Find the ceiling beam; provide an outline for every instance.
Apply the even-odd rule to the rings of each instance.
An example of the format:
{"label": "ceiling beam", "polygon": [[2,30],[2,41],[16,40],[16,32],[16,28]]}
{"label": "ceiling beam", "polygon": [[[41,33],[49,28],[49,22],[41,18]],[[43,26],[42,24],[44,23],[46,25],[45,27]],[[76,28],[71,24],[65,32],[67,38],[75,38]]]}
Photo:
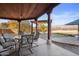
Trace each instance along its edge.
{"label": "ceiling beam", "polygon": [[14,18],[2,17],[0,17],[0,19],[11,20],[17,20],[15,21],[19,20],[17,21],[21,20],[24,21],[22,20],[27,20],[36,19],[34,18],[24,18],[20,19]]}

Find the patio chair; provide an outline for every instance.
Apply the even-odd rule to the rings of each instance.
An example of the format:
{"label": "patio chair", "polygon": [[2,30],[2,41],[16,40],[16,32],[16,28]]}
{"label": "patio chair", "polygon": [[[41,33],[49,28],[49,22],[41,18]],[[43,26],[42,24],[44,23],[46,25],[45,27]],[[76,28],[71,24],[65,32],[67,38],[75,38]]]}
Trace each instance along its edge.
{"label": "patio chair", "polygon": [[7,43],[9,42],[5,42],[5,40],[0,37],[0,55],[10,55],[13,51],[14,53],[15,45],[14,43],[9,43],[11,42]]}
{"label": "patio chair", "polygon": [[[18,41],[16,39],[7,41],[7,40],[8,39],[3,36],[1,36],[0,39],[0,43],[3,47],[4,49],[11,46],[15,47],[15,51],[18,51],[19,45]],[[11,39],[11,38],[10,37],[10,39]]]}
{"label": "patio chair", "polygon": [[8,47],[9,46],[13,46],[14,45],[15,47],[16,42],[10,41],[5,41],[6,37],[5,40],[3,36],[1,37],[0,38],[0,43],[3,47],[4,48]]}
{"label": "patio chair", "polygon": [[4,47],[1,45],[0,46],[0,56],[3,56],[10,55],[15,51],[15,47],[14,46],[10,46],[6,48],[2,48]]}
{"label": "patio chair", "polygon": [[[9,47],[15,47],[15,51],[17,54],[19,47],[19,42],[16,40],[18,39],[16,39],[9,41],[5,41],[6,38],[2,36],[0,38],[0,43],[2,46],[4,50],[3,51],[7,48]],[[5,38],[5,39],[4,40],[4,38]],[[11,49],[12,49],[13,48],[11,48]]]}
{"label": "patio chair", "polygon": [[12,39],[14,38],[9,38],[10,36],[9,37],[5,37],[3,33],[2,34],[1,38],[0,36],[0,41],[4,47],[11,46],[9,45],[14,45],[15,43],[16,42]]}
{"label": "patio chair", "polygon": [[37,32],[35,33],[33,33],[33,40],[35,45],[38,46],[37,42],[39,37],[39,34],[41,33]]}
{"label": "patio chair", "polygon": [[32,49],[31,51],[33,42],[33,36],[29,35],[22,35],[21,42],[22,45],[21,46],[23,49],[24,47],[32,53]]}
{"label": "patio chair", "polygon": [[5,41],[6,42],[11,41],[9,42],[14,41],[16,40],[12,38],[15,36],[9,33],[2,33],[2,36]]}

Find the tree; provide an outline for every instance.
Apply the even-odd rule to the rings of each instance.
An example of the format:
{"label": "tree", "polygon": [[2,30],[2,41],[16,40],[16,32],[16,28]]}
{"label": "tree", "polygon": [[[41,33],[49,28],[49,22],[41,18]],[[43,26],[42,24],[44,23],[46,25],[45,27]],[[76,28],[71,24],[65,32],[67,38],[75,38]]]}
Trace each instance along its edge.
{"label": "tree", "polygon": [[30,26],[31,28],[30,23],[30,22],[26,20],[21,22],[21,27],[20,28],[22,32],[30,32]]}
{"label": "tree", "polygon": [[8,24],[6,23],[2,23],[1,25],[2,29],[8,29]]}
{"label": "tree", "polygon": [[41,24],[40,27],[40,31],[42,32],[46,32],[47,30],[47,26],[45,24]]}
{"label": "tree", "polygon": [[8,24],[8,28],[11,29],[18,29],[18,22],[14,21],[9,21]]}
{"label": "tree", "polygon": [[1,28],[3,33],[3,29],[4,30],[8,29],[8,24],[6,23],[1,23]]}
{"label": "tree", "polygon": [[18,22],[16,21],[10,20],[12,21],[8,21],[8,28],[12,30],[15,34],[18,34]]}
{"label": "tree", "polygon": [[[23,20],[20,24],[20,31],[25,32],[30,32],[30,22],[26,20],[24,22]],[[13,30],[15,30],[13,31],[18,33],[19,25],[19,23],[15,21],[9,21],[8,24],[9,27],[8,28]]]}

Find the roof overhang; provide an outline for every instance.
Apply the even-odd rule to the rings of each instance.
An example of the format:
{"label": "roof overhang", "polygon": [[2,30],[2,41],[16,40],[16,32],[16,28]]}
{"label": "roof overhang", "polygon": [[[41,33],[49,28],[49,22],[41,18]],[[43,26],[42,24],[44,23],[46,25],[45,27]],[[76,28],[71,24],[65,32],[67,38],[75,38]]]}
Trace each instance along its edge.
{"label": "roof overhang", "polygon": [[4,19],[17,20],[25,20],[37,18],[44,14],[44,13],[48,13],[47,12],[52,10],[52,8],[53,8],[59,4],[60,3],[0,3],[0,18]]}
{"label": "roof overhang", "polygon": [[[35,22],[40,23],[48,23],[48,20],[40,20],[36,21],[31,21],[31,23],[37,23]],[[51,21],[52,23],[52,20]]]}

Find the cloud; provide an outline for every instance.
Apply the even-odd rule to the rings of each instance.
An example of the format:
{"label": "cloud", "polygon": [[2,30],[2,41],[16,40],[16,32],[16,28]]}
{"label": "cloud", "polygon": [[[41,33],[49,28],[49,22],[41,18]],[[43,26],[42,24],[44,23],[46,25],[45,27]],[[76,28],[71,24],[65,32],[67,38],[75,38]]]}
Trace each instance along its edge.
{"label": "cloud", "polygon": [[61,25],[62,25],[72,21],[78,19],[79,19],[79,13],[77,12],[63,12],[65,13],[57,14],[52,13],[51,15],[51,19],[53,19],[52,25],[58,25],[56,24]]}
{"label": "cloud", "polygon": [[53,14],[53,17],[56,18],[63,18],[67,19],[77,17],[79,17],[79,13],[75,13],[71,12],[73,13],[69,12],[64,12],[66,13],[58,14],[60,15]]}
{"label": "cloud", "polygon": [[0,23],[6,22],[10,21],[5,19],[0,19]]}

